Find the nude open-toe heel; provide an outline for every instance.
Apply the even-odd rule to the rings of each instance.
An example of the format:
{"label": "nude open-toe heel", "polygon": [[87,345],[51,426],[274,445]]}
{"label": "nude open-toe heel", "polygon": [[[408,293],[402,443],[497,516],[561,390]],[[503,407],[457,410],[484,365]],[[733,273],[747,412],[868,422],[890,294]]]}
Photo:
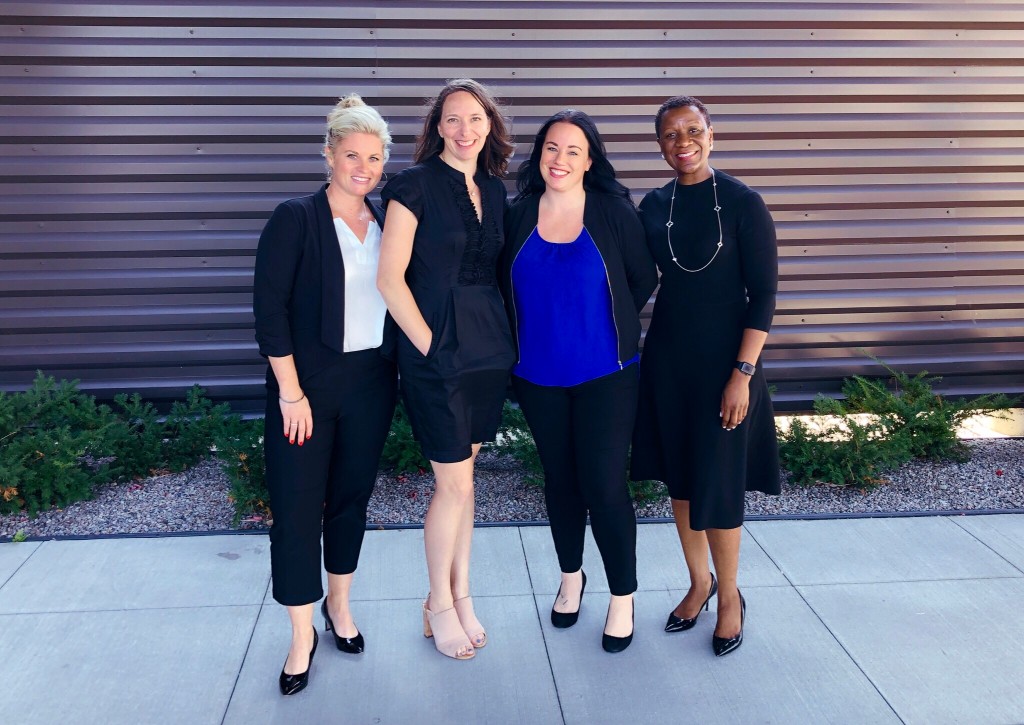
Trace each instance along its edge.
{"label": "nude open-toe heel", "polygon": [[[436,650],[446,656],[456,659],[463,660],[473,658],[475,654],[473,647],[459,621],[458,615],[454,606],[436,613],[429,609],[425,600],[423,607],[424,636],[428,638],[433,637]],[[460,650],[464,653],[459,654]]]}
{"label": "nude open-toe heel", "polygon": [[471,596],[467,596],[454,600],[454,607],[457,613],[461,625],[474,648],[479,649],[487,645],[487,635],[482,625],[475,615]]}

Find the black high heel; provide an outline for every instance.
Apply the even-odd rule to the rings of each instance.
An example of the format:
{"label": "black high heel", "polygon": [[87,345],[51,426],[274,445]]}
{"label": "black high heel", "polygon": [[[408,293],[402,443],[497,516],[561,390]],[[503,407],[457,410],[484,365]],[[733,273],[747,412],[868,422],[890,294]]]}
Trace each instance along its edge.
{"label": "black high heel", "polygon": [[[624,637],[618,637],[603,633],[602,638],[602,648],[609,653],[616,653],[621,652],[630,646],[633,638],[633,631]],[[635,628],[635,602],[633,600],[631,618]],[[607,627],[607,616],[605,625]]]}
{"label": "black high heel", "polygon": [[[586,587],[587,579],[585,572],[581,570],[582,578],[582,582],[580,594],[580,605],[575,612],[558,612],[552,609],[551,614],[551,622],[554,627],[559,628],[569,628],[577,623],[582,603],[582,597]],[[558,598],[558,594],[556,594],[556,603]]]}
{"label": "black high heel", "polygon": [[745,601],[741,593],[739,595],[741,603],[741,626],[740,631],[736,636],[729,638],[722,638],[713,635],[712,643],[715,656],[722,656],[737,649],[742,643],[743,639],[743,628],[745,617]]}
{"label": "black high heel", "polygon": [[313,645],[310,652],[308,665],[306,671],[298,674],[288,675],[283,668],[279,680],[279,684],[282,695],[288,696],[293,695],[306,688],[308,684],[309,674],[314,656],[317,648],[318,638],[315,627],[313,631],[314,637]]}
{"label": "black high heel", "polygon": [[691,618],[680,618],[671,611],[664,629],[665,632],[676,632],[685,631],[694,627],[701,611],[707,611],[709,607],[709,601],[718,592],[718,585],[713,572],[711,572],[711,576],[712,580],[708,595],[695,616]]}
{"label": "black high heel", "polygon": [[322,603],[321,611],[325,619],[325,630],[332,632],[337,649],[344,652],[352,654],[360,654],[364,652],[365,646],[365,642],[362,634],[357,631],[355,637],[350,638],[339,636],[334,626],[328,611],[326,598]]}

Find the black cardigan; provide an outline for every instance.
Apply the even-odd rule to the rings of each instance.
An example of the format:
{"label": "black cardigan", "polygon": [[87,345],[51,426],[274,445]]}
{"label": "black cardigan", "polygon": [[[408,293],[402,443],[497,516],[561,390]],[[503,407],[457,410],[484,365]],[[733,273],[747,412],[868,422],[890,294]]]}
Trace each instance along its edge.
{"label": "black cardigan", "polygon": [[[639,313],[647,303],[658,282],[656,267],[646,245],[644,229],[632,204],[620,197],[594,192],[587,192],[584,210],[584,225],[593,239],[607,269],[613,303],[614,322],[618,340],[619,361],[629,360],[637,353],[641,331]],[[502,288],[518,350],[518,333],[511,273],[512,263],[537,224],[540,193],[511,204],[505,215],[505,245],[501,274]]]}
{"label": "black cardigan", "polygon": [[[326,183],[318,192],[286,201],[278,205],[263,229],[256,252],[253,304],[256,337],[261,355],[279,357],[293,354],[300,382],[321,370],[343,353],[345,289],[344,264],[326,192]],[[378,224],[383,227],[384,218],[380,209],[367,200],[367,205]],[[273,375],[268,371],[268,382],[274,383]]]}

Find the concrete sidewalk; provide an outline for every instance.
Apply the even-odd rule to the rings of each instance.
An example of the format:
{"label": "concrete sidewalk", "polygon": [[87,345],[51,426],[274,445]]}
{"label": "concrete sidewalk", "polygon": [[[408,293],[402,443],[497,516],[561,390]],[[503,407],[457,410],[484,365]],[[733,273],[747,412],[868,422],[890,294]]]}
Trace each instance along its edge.
{"label": "concrete sidewalk", "polygon": [[480,528],[475,535],[473,594],[491,641],[472,662],[459,662],[439,656],[421,633],[420,604],[427,588],[420,530],[368,532],[354,588],[356,621],[367,639],[366,655],[340,654],[323,632],[307,690],[289,699],[279,695],[276,683],[290,640],[287,615],[270,597],[268,541],[263,535],[0,544],[0,723],[466,723],[1024,723],[1024,515],[995,516],[748,522],[739,578],[749,607],[744,644],[737,652],[717,660],[710,651],[715,608],[688,633],[664,634],[663,622],[686,588],[683,560],[673,527],[659,523],[639,527],[639,581],[634,644],[623,654],[608,655],[599,648],[608,592],[595,545],[588,540],[586,568],[589,580],[579,623],[570,630],[553,630],[547,616],[559,583],[556,561],[547,527]]}

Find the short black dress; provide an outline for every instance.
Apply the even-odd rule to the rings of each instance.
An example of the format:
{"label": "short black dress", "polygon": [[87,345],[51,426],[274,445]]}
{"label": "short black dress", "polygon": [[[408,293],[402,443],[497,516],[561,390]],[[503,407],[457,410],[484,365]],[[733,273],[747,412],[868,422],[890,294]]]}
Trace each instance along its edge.
{"label": "short black dress", "polygon": [[414,433],[429,460],[444,463],[463,461],[471,456],[471,444],[494,439],[499,425],[510,370],[516,359],[507,317],[497,285],[497,263],[503,244],[503,216],[506,192],[502,181],[479,170],[474,178],[481,192],[483,219],[479,222],[462,173],[434,156],[393,176],[381,192],[385,204],[396,199],[419,219],[406,279],[421,313],[432,331],[432,343],[425,357],[399,329],[397,351],[401,391]]}
{"label": "short black dress", "polygon": [[[722,392],[733,371],[744,328],[768,331],[774,314],[778,272],[776,239],[773,221],[761,197],[737,179],[715,171],[723,246],[714,257],[720,235],[712,177],[696,185],[677,185],[676,180],[647,194],[639,206],[647,243],[661,273],[661,282],[641,360],[640,398],[630,471],[634,480],[654,479],[666,482],[671,498],[690,501],[690,526],[693,530],[738,528],[743,522],[745,490],[780,493],[778,454],[773,411],[760,361],[751,382],[748,415],[734,431],[722,429],[720,414]],[[672,246],[679,264],[698,273],[684,272],[672,259],[666,234],[673,185],[676,192],[671,231]]]}

